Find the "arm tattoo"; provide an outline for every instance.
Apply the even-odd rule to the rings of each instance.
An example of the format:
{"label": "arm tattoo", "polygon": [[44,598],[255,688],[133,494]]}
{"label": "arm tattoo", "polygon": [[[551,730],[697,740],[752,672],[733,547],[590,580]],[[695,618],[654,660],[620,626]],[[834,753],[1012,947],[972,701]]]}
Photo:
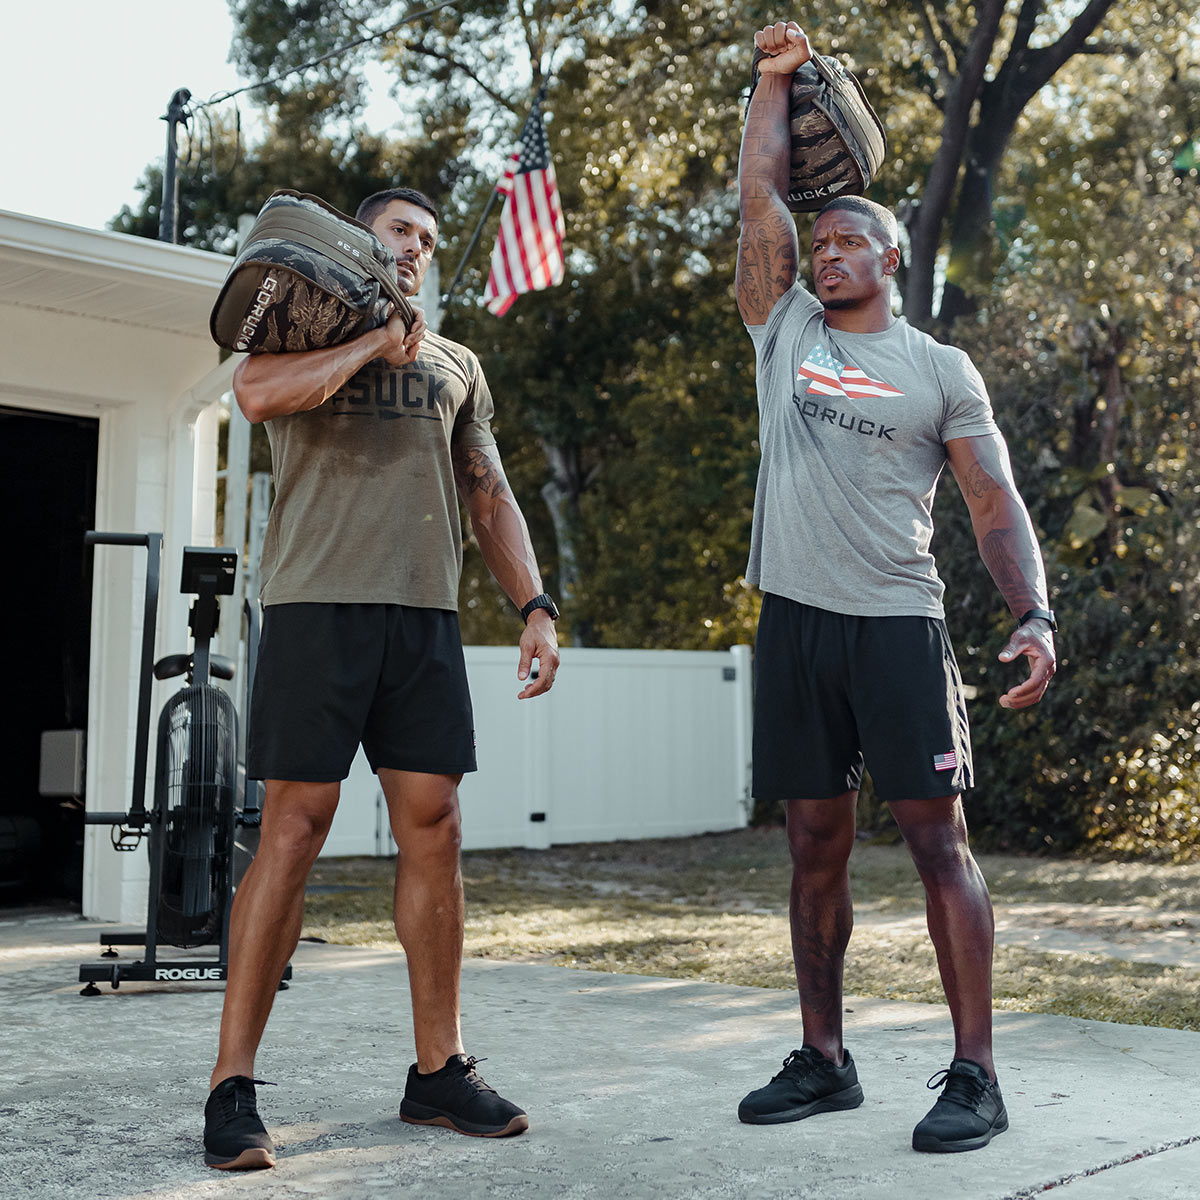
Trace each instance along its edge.
{"label": "arm tattoo", "polygon": [[1013,611],[1042,603],[1036,598],[1034,582],[1040,577],[1040,564],[1032,560],[1028,552],[1027,539],[1018,535],[1019,531],[1012,528],[995,528],[985,534],[979,544],[980,554],[997,587]]}
{"label": "arm tattoo", "polygon": [[981,498],[988,492],[997,489],[1001,486],[978,460],[972,463],[967,472],[964,482],[966,490],[975,498]]}
{"label": "arm tattoo", "polygon": [[787,190],[790,165],[790,128],[788,122],[788,89],[777,77],[773,83],[762,82],[748,112],[738,165],[740,231],[736,285],[739,308],[744,318],[753,323],[765,320],[774,302],[797,280],[799,249],[795,223],[782,198]]}
{"label": "arm tattoo", "polygon": [[489,453],[486,447],[473,446],[453,451],[453,458],[455,474],[460,489],[465,493],[480,491],[491,497],[498,497],[508,490],[507,482],[498,464]]}
{"label": "arm tattoo", "polygon": [[737,271],[737,285],[745,307],[765,315],[776,299],[794,283],[798,273],[798,246],[794,223],[779,213],[773,213],[764,220],[744,221],[739,241]]}

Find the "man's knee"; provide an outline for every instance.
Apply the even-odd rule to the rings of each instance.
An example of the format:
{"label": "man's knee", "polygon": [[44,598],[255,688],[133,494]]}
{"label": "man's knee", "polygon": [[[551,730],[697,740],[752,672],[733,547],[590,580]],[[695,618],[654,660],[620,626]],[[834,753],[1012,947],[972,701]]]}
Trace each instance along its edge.
{"label": "man's knee", "polygon": [[457,789],[461,776],[420,776],[380,771],[380,777],[384,785],[394,837],[401,854],[418,852],[427,853],[457,853],[461,843],[461,820]]}
{"label": "man's knee", "polygon": [[319,854],[331,825],[331,820],[315,819],[309,814],[293,814],[264,828],[259,844],[258,855],[267,854],[278,859],[293,862],[307,869]]}
{"label": "man's knee", "polygon": [[786,807],[788,844],[793,865],[808,870],[823,868],[841,870],[849,859],[856,831],[855,814],[856,792],[828,799],[789,801]]}
{"label": "man's knee", "polygon": [[446,800],[436,805],[423,808],[416,816],[411,827],[416,835],[433,842],[439,846],[457,851],[461,844],[461,815],[456,793],[452,793]]}
{"label": "man's knee", "polygon": [[338,784],[313,785],[271,781],[268,785],[258,851],[258,855],[266,854],[282,860],[310,866],[322,847],[332,824],[340,789]]}
{"label": "man's knee", "polygon": [[926,883],[957,879],[976,870],[970,850],[966,825],[959,800],[956,796],[924,801],[906,801],[890,804],[891,808],[917,870]]}

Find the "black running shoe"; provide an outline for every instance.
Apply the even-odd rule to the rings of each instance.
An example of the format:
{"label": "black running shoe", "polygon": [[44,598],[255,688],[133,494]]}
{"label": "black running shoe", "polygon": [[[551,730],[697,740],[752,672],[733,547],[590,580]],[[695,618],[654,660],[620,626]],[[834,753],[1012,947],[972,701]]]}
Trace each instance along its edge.
{"label": "black running shoe", "polygon": [[225,1079],[212,1090],[205,1106],[205,1163],[211,1167],[228,1170],[249,1170],[267,1168],[275,1166],[274,1146],[257,1112],[255,1084],[264,1082],[238,1075]]}
{"label": "black running shoe", "polygon": [[943,1086],[943,1091],[932,1109],[914,1129],[912,1144],[914,1150],[926,1152],[959,1152],[977,1149],[987,1145],[994,1136],[1008,1129],[1008,1118],[998,1083],[991,1080],[983,1068],[971,1060],[954,1059],[949,1069],[935,1074],[926,1084],[932,1091]]}
{"label": "black running shoe", "polygon": [[783,1068],[766,1086],[748,1094],[739,1105],[738,1116],[743,1123],[770,1124],[797,1121],[818,1113],[853,1109],[862,1104],[864,1097],[850,1052],[844,1050],[844,1063],[840,1068],[814,1047],[806,1044],[799,1050],[793,1050],[783,1063]]}
{"label": "black running shoe", "polygon": [[422,1075],[414,1063],[410,1068],[400,1110],[401,1121],[414,1124],[443,1126],[470,1136],[485,1137],[505,1137],[519,1134],[528,1129],[528,1117],[524,1111],[498,1095],[475,1070],[476,1063],[483,1060],[456,1053],[440,1070]]}

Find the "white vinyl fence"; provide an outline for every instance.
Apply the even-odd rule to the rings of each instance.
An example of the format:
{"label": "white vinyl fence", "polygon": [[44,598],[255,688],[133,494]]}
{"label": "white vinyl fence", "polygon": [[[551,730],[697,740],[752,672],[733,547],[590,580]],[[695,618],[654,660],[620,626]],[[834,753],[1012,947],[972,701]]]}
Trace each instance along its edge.
{"label": "white vinyl fence", "polygon": [[[474,707],[479,771],[462,779],[463,849],[548,846],[554,844],[686,835],[744,827],[750,807],[751,657],[748,645],[725,652],[617,650],[565,648],[555,686],[548,695],[518,702],[517,648],[466,647],[466,659]],[[348,779],[322,856],[394,854],[382,793],[360,750]]]}

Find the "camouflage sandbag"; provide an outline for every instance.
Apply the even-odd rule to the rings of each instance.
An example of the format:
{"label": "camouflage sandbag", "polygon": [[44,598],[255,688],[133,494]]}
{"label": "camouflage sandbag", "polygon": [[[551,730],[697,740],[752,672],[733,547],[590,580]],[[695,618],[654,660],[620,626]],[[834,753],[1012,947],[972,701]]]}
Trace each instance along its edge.
{"label": "camouflage sandbag", "polygon": [[399,286],[394,256],[367,225],[345,215],[313,195],[284,190],[275,192],[264,204],[221,289],[210,318],[210,331],[217,344],[230,350],[253,353],[306,351],[330,346],[355,337],[386,322],[394,305],[409,326],[415,314]]}
{"label": "camouflage sandbag", "polygon": [[[834,57],[815,54],[792,75],[789,106],[791,161],[786,205],[794,212],[818,210],[837,195],[863,194],[884,161],[886,149],[883,126],[854,75]],[[751,96],[758,81],[758,64],[766,55],[756,47],[753,54]]]}

